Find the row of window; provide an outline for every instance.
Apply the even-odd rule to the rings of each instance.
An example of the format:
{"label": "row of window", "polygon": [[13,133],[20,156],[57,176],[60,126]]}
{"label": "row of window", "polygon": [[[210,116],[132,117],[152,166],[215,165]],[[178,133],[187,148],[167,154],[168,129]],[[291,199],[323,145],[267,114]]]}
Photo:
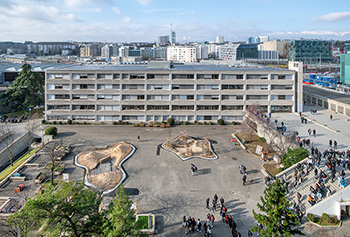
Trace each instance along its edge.
{"label": "row of window", "polygon": [[[128,110],[132,110],[143,111],[147,108],[147,110],[170,110],[170,105],[146,105],[148,106],[142,105],[102,105],[72,105],[72,110],[95,110],[96,107],[100,111],[120,111],[120,109],[124,111]],[[229,110],[236,110],[243,111],[244,107],[243,105],[200,105],[172,105],[171,108],[172,111],[181,110],[185,110],[194,111],[196,107],[196,111],[207,110],[213,110],[217,111],[221,108],[222,111]],[[47,105],[48,110],[69,110],[71,106],[67,105]],[[262,108],[266,107],[267,112],[267,105]]]}
{"label": "row of window", "polygon": [[[196,86],[192,84],[171,84],[173,85],[165,84],[148,84],[146,88],[149,90],[169,90],[171,86],[172,90],[180,89],[193,90]],[[48,84],[47,87],[48,90],[69,90],[70,88],[69,84]],[[217,85],[207,84],[198,84],[196,88],[199,90],[219,90],[221,85],[215,84]],[[95,90],[95,84],[72,84],[72,90],[86,89],[91,90],[89,89]],[[145,84],[122,84],[122,90],[130,89],[141,90],[145,89]],[[235,85],[227,84],[222,84],[221,87],[222,90],[244,90],[244,84]],[[97,84],[97,90],[116,89],[120,89],[120,84]],[[246,85],[246,90],[269,90],[269,85]],[[271,90],[293,90],[293,85],[271,85]]]}
{"label": "row of window", "polygon": [[[73,80],[82,79],[121,79],[119,78],[126,79],[170,79],[170,74],[145,74],[139,73],[123,74],[96,74],[90,73],[74,74],[73,72],[72,77]],[[220,79],[220,74],[171,74],[171,79]],[[260,79],[265,80],[269,78],[269,74],[247,74],[245,79]],[[70,79],[70,74],[51,74],[51,73],[47,75],[48,79]],[[244,79],[244,74],[222,74],[222,79]],[[293,79],[293,75],[280,75],[272,74],[270,79]]]}
{"label": "row of window", "polygon": [[[122,100],[145,100],[146,97],[148,100],[169,101],[170,95],[122,95]],[[72,100],[95,100],[95,94],[72,94]],[[47,95],[47,100],[69,100],[71,95],[67,94],[57,94],[53,95]],[[176,100],[188,100],[190,101],[195,99],[195,95],[172,95],[171,97],[173,101]],[[220,100],[220,95],[197,95],[196,97],[198,101],[201,100]],[[120,100],[120,95],[97,95],[97,100]],[[270,100],[293,100],[293,95],[270,95]],[[244,100],[244,95],[221,95],[222,100]],[[246,100],[268,100],[268,95],[246,95]]]}

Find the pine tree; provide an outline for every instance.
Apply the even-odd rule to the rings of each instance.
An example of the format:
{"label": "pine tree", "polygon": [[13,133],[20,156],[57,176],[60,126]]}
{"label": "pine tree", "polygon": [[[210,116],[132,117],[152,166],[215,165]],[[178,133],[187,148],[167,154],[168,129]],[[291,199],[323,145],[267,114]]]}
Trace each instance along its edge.
{"label": "pine tree", "polygon": [[104,222],[102,227],[104,236],[108,236],[112,237],[117,236],[135,236],[139,235],[140,227],[136,221],[135,215],[135,211],[131,209],[132,202],[129,198],[128,194],[126,193],[122,184],[115,191],[116,195],[112,202],[109,206],[108,211],[108,217],[109,221]]}
{"label": "pine tree", "polygon": [[280,236],[291,236],[295,234],[299,234],[304,235],[298,229],[292,228],[300,224],[297,218],[297,214],[292,212],[289,208],[291,204],[286,197],[286,191],[284,187],[279,179],[277,179],[276,182],[272,183],[269,187],[264,190],[264,197],[261,197],[261,204],[257,203],[258,209],[259,207],[261,213],[267,213],[265,214],[257,214],[253,209],[253,213],[255,220],[263,225],[262,229],[257,226],[250,230],[258,233],[263,236],[271,236],[275,237]]}

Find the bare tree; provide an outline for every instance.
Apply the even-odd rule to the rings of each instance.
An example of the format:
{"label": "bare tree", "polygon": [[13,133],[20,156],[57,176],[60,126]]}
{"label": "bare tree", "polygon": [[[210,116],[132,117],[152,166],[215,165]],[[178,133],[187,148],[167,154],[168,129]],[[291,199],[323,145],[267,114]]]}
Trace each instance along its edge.
{"label": "bare tree", "polygon": [[53,185],[55,165],[56,163],[57,154],[56,147],[57,149],[57,144],[56,142],[52,142],[46,145],[47,152],[48,157],[49,156],[51,161],[51,165],[52,165],[50,170],[51,172],[51,185]]}
{"label": "bare tree", "polygon": [[37,131],[41,124],[39,119],[40,117],[38,113],[36,113],[32,115],[30,114],[28,115],[27,124],[25,128],[28,134],[27,145],[28,149],[28,153],[30,152],[31,148],[32,138],[33,134]]}
{"label": "bare tree", "polygon": [[7,157],[8,157],[10,161],[10,165],[13,166],[14,147],[13,143],[15,139],[14,135],[16,132],[16,127],[5,122],[5,123],[0,126],[0,133],[5,135],[7,137],[4,139],[4,143],[6,147],[5,149],[7,150]]}

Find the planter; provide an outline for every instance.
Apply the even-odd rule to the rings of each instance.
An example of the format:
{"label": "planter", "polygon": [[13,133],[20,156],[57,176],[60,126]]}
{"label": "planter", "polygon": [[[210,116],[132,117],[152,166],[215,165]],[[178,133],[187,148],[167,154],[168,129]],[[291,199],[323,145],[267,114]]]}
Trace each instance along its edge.
{"label": "planter", "polygon": [[59,175],[64,171],[65,165],[61,163],[54,171],[54,175]]}
{"label": "planter", "polygon": [[[46,190],[51,184],[51,180],[47,180],[44,184],[39,187],[34,193],[35,195],[39,194],[43,194],[45,192],[45,188]],[[54,181],[53,187],[54,185],[54,190],[56,190],[58,186],[61,181],[62,180],[55,180],[54,178],[53,183]]]}
{"label": "planter", "polygon": [[[50,161],[44,168],[44,169],[51,170],[52,166],[52,164]],[[55,170],[60,166],[62,165],[62,162],[57,162],[59,163],[55,163],[54,166],[54,170]]]}
{"label": "planter", "polygon": [[147,219],[148,224],[148,228],[146,229],[141,229],[140,232],[153,235],[155,232],[155,215],[153,214],[139,214],[137,215],[136,216],[136,221],[140,218],[144,217],[148,217],[148,221]]}
{"label": "planter", "polygon": [[36,177],[34,181],[36,184],[40,184],[46,177],[46,174],[42,172],[40,173],[36,176]]}

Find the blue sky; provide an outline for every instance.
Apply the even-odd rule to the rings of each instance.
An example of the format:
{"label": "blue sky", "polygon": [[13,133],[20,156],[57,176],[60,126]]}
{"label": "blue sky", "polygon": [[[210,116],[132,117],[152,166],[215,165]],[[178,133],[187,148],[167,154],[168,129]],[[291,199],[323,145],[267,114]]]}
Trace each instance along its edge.
{"label": "blue sky", "polygon": [[96,41],[119,42],[141,41],[156,42],[158,35],[169,35],[171,22],[177,34],[177,42],[202,41],[214,41],[217,35],[224,36],[225,40],[244,41],[250,36],[266,35],[272,38],[286,39],[299,38],[320,38],[345,40],[350,39],[350,21],[349,0],[338,0],[334,1],[324,0],[216,0],[80,0],[0,0],[0,41],[69,41]]}

